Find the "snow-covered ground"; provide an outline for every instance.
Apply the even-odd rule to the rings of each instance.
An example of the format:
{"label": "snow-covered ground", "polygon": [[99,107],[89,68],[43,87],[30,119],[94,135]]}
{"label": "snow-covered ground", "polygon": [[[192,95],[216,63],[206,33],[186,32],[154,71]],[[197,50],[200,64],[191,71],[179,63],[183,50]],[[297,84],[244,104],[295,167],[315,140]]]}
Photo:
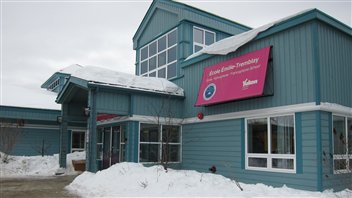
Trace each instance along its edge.
{"label": "snow-covered ground", "polygon": [[170,196],[179,197],[232,197],[319,197],[352,197],[352,191],[346,190],[335,193],[330,190],[322,192],[314,192],[298,190],[286,187],[276,188],[262,184],[249,184],[239,183],[244,190],[242,191],[237,187],[235,182],[220,175],[208,173],[201,173],[189,170],[174,170],[170,169],[166,173],[162,166],[143,167],[143,165],[135,163],[121,163],[112,166],[108,169],[95,173],[85,172],[76,178],[70,185],[65,188],[84,197],[125,197],[129,196],[158,197],[166,197]]}
{"label": "snow-covered ground", "polygon": [[[2,153],[0,153],[1,157],[0,158],[0,177],[12,177],[35,176],[53,176],[59,169],[59,155],[57,154],[50,156],[9,156],[8,163],[4,163],[2,159],[5,155]],[[67,155],[67,169],[65,170],[65,174],[79,174],[73,170],[72,160],[76,160],[85,159],[85,152],[74,152],[76,153],[71,153]]]}
{"label": "snow-covered ground", "polygon": [[[85,172],[80,175],[69,185],[66,188],[70,191],[84,197],[125,197],[129,196],[148,197],[167,197],[171,196],[176,197],[251,197],[352,197],[352,190],[346,190],[339,192],[333,192],[331,189],[323,192],[314,192],[297,190],[284,186],[279,188],[275,188],[262,184],[248,184],[240,183],[243,191],[238,188],[235,182],[220,175],[208,173],[201,173],[189,170],[175,170],[169,169],[167,173],[161,166],[144,167],[143,165],[135,163],[121,163],[112,166],[108,169],[95,173]],[[34,156],[30,157],[10,156],[9,163],[0,162],[0,172],[1,178],[8,177],[16,177],[49,176],[54,175],[58,168],[58,155],[52,156]],[[74,159],[84,159],[86,154],[82,153],[75,153],[67,155],[67,167],[66,174],[77,174],[73,169],[71,161]]]}

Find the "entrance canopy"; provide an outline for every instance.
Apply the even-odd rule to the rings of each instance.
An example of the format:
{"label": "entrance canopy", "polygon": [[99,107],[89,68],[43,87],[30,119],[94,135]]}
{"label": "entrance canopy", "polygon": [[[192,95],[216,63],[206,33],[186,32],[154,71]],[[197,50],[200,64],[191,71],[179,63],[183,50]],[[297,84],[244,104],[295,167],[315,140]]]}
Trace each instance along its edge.
{"label": "entrance canopy", "polygon": [[135,76],[135,75],[119,72],[103,68],[92,66],[87,66],[80,68],[71,73],[71,76],[69,82],[65,86],[57,98],[57,102],[61,102],[63,96],[70,83],[78,84],[77,85],[87,89],[89,85],[106,86],[106,87],[117,88],[136,91],[147,92],[177,96],[184,96],[184,92],[182,88],[179,87],[175,84],[167,80],[162,78],[148,77]]}

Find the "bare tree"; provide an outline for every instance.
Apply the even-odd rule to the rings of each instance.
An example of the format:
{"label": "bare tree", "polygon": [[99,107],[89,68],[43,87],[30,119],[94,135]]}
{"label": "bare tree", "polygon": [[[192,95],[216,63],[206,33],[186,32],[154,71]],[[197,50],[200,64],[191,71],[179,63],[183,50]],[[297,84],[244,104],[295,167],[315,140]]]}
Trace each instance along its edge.
{"label": "bare tree", "polygon": [[0,124],[0,149],[4,154],[2,161],[6,163],[8,162],[8,157],[11,153],[18,141],[22,133],[22,129],[23,125],[24,125],[23,120],[19,120],[15,123],[11,122],[7,122],[1,119]]}
{"label": "bare tree", "polygon": [[[176,127],[182,123],[183,119],[177,118],[177,113],[175,107],[177,107],[177,103],[178,99],[170,93],[161,99],[161,101],[156,104],[150,104],[150,111],[154,118],[154,122],[158,127],[158,133],[162,135],[161,142],[161,156],[160,163],[166,171],[169,166],[169,163],[171,159],[171,155],[172,149],[170,149],[173,142],[178,141],[174,138],[180,138],[179,131],[175,131]],[[178,137],[174,137],[178,135]]]}
{"label": "bare tree", "polygon": [[35,151],[42,156],[42,157],[48,153],[48,151],[52,145],[47,143],[46,143],[44,139],[43,138],[41,144],[38,144],[31,147],[35,150],[33,151]]}

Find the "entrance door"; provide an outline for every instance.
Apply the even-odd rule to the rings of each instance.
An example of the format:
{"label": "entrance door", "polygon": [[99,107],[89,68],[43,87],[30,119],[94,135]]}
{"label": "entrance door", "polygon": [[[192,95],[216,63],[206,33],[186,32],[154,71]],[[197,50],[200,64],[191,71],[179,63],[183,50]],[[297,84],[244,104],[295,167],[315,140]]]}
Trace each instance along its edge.
{"label": "entrance door", "polygon": [[114,126],[112,127],[104,127],[104,130],[102,131],[103,143],[103,151],[102,168],[105,169],[109,167],[114,164],[119,162],[120,154],[120,126]]}

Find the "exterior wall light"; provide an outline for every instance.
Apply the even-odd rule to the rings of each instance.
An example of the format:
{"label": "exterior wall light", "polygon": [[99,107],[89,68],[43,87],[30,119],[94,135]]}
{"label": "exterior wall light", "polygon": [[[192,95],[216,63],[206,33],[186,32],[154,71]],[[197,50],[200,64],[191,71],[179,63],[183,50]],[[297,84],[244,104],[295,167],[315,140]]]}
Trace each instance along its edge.
{"label": "exterior wall light", "polygon": [[204,118],[204,114],[201,112],[200,111],[197,115],[198,119],[201,120]]}
{"label": "exterior wall light", "polygon": [[88,117],[89,117],[90,113],[90,111],[91,111],[89,107],[85,108],[84,109],[84,115]]}
{"label": "exterior wall light", "polygon": [[57,116],[57,123],[61,124],[62,122],[62,116]]}

